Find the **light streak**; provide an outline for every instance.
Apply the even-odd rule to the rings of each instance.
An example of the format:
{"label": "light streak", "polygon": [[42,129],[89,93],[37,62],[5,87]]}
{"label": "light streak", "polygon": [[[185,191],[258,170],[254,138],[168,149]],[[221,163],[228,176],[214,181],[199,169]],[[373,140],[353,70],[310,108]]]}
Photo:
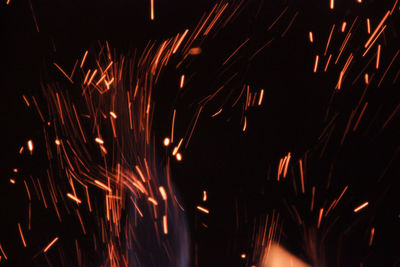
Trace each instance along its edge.
{"label": "light streak", "polygon": [[81,204],[82,201],[78,198],[70,193],[67,193],[67,196],[78,204]]}
{"label": "light streak", "polygon": [[195,207],[200,211],[206,214],[209,214],[210,213],[209,210],[203,207],[199,206]]}
{"label": "light streak", "polygon": [[355,214],[356,213],[363,209],[370,204],[367,202],[366,202],[362,204],[361,205],[354,209]]}
{"label": "light streak", "polygon": [[56,241],[60,238],[57,237],[55,238],[47,245],[43,251],[45,253],[53,246],[55,242],[58,242]]}

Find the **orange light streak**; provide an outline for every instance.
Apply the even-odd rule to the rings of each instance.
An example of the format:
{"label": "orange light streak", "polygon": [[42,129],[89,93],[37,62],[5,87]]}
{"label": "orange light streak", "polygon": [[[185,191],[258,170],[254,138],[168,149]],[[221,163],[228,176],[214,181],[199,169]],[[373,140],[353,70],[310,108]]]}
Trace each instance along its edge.
{"label": "orange light streak", "polygon": [[55,242],[58,242],[56,241],[60,238],[57,237],[53,239],[46,247],[43,251],[45,253],[53,246]]}
{"label": "orange light streak", "polygon": [[379,43],[377,50],[376,66],[376,69],[379,69],[380,60],[381,50],[381,46]]}
{"label": "orange light streak", "polygon": [[378,25],[370,37],[365,44],[364,47],[367,48],[370,44],[379,31],[380,29],[383,25],[390,14],[390,10],[389,12],[388,10],[384,17]]}
{"label": "orange light streak", "polygon": [[315,74],[317,72],[319,59],[319,55],[316,55],[314,66],[314,70],[313,70]]}
{"label": "orange light streak", "polygon": [[82,201],[75,196],[70,193],[67,193],[67,196],[78,204],[82,203],[80,202]]}
{"label": "orange light streak", "polygon": [[168,232],[167,219],[166,215],[163,215],[163,230],[164,234],[168,234]]}
{"label": "orange light streak", "polygon": [[195,207],[200,211],[206,214],[209,214],[210,213],[209,210],[203,207],[199,206]]}
{"label": "orange light streak", "polygon": [[185,75],[183,73],[180,80],[180,88],[183,88],[185,79]]}
{"label": "orange light streak", "polygon": [[27,245],[22,231],[20,223],[18,223],[18,226],[22,242],[24,247],[27,247]]}
{"label": "orange light streak", "polygon": [[355,214],[356,213],[363,209],[370,204],[367,202],[366,202],[356,208],[354,210]]}
{"label": "orange light streak", "polygon": [[112,192],[111,188],[107,186],[103,183],[97,180],[93,181],[101,188],[111,193]]}

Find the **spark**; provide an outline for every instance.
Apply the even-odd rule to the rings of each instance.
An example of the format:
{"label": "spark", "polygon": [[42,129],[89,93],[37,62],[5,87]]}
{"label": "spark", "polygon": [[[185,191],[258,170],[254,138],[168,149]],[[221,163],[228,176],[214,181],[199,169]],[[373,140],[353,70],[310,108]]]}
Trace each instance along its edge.
{"label": "spark", "polygon": [[148,197],[148,200],[156,206],[158,205],[158,203],[154,198],[150,197]]}
{"label": "spark", "polygon": [[95,137],[95,142],[97,142],[97,143],[102,145],[103,143],[104,145],[104,142],[101,138],[97,137],[96,139]]}
{"label": "spark", "polygon": [[334,8],[334,0],[330,0],[330,9],[333,10]]}
{"label": "spark", "polygon": [[83,68],[83,66],[87,57],[88,53],[88,51],[87,49],[82,59],[80,66],[80,68]]}
{"label": "spark", "polygon": [[3,249],[1,243],[0,245],[0,251],[1,251],[3,255],[6,260],[8,259]]}
{"label": "spark", "polygon": [[241,258],[244,259],[246,258],[246,254],[242,253],[244,254],[241,254]]}
{"label": "spark", "polygon": [[182,74],[180,81],[180,88],[183,88],[185,79],[185,75]]}
{"label": "spark", "polygon": [[168,232],[167,219],[166,215],[163,215],[163,230],[164,234],[168,234]]}
{"label": "spark", "polygon": [[354,210],[355,213],[359,212],[361,210],[370,204],[367,202],[366,202],[356,208]]}
{"label": "spark", "polygon": [[115,119],[117,118],[117,116],[114,112],[110,111],[110,115]]}
{"label": "spark", "polygon": [[376,66],[376,69],[379,69],[380,58],[381,52],[381,46],[379,43],[377,50]]}
{"label": "spark", "polygon": [[30,107],[30,104],[28,100],[25,95],[22,95],[23,99],[24,99],[25,103],[27,106],[28,107]]}
{"label": "spark", "polygon": [[203,191],[203,202],[206,202],[207,200],[207,193],[204,189]]}
{"label": "spark", "polygon": [[167,194],[165,189],[162,185],[161,187],[160,185],[159,190],[163,200],[166,201],[167,199]]}
{"label": "spark", "polygon": [[73,84],[74,83],[73,81],[66,73],[59,65],[54,62],[53,61],[54,66],[58,68],[56,69],[59,69],[62,74]]}
{"label": "spark", "polygon": [[182,160],[182,156],[181,153],[178,152],[176,155],[176,157],[177,161],[181,161]]}
{"label": "spark", "polygon": [[175,46],[172,53],[175,54],[180,46],[183,40],[188,33],[189,31],[187,28],[184,33],[182,35],[178,42]]}
{"label": "spark", "polygon": [[375,230],[374,226],[371,230],[369,242],[369,246],[372,246],[374,236]]}
{"label": "spark", "polygon": [[324,209],[322,207],[319,212],[319,215],[317,227],[319,230],[321,223],[322,217]]}
{"label": "spark", "polygon": [[164,137],[163,145],[167,147],[168,146],[169,146],[171,141],[170,140],[167,136],[165,139]]}
{"label": "spark", "polygon": [[14,173],[18,173],[18,169],[16,168],[14,168],[13,171]]}
{"label": "spark", "polygon": [[209,210],[203,207],[199,206],[195,207],[200,211],[206,214],[209,214]]}
{"label": "spark", "polygon": [[381,28],[390,14],[390,11],[388,11],[385,15],[384,17],[378,25],[367,41],[364,46],[365,48],[369,47],[370,44]]}
{"label": "spark", "polygon": [[57,237],[55,238],[47,245],[43,251],[45,253],[53,246],[55,242],[58,242],[56,241],[60,238]]}
{"label": "spark", "polygon": [[34,147],[34,145],[32,140],[28,140],[27,145],[28,145],[28,149],[30,152],[30,154],[32,154]]}
{"label": "spark", "polygon": [[10,183],[15,184],[15,180],[14,179],[10,179]]}
{"label": "spark", "polygon": [[366,21],[367,21],[367,33],[370,34],[371,32],[370,20],[368,17]]}
{"label": "spark", "polygon": [[365,73],[364,78],[366,86],[367,85],[369,84],[369,77],[368,73]]}
{"label": "spark", "polygon": [[221,113],[222,112],[222,108],[220,108],[217,112],[212,115],[211,117],[215,117]]}
{"label": "spark", "polygon": [[111,193],[112,192],[111,188],[107,186],[101,182],[97,180],[93,181],[101,188]]}
{"label": "spark", "polygon": [[341,32],[345,32],[346,26],[347,26],[347,22],[343,21],[345,22],[342,23]]}
{"label": "spark", "polygon": [[318,72],[317,71],[319,59],[319,55],[316,55],[314,66],[314,73]]}
{"label": "spark", "polygon": [[154,20],[154,0],[150,0],[150,10],[151,8],[150,12],[150,16],[151,20]]}
{"label": "spark", "polygon": [[299,159],[300,174],[301,182],[301,188],[303,195],[305,192],[304,179],[303,168],[303,164],[301,159]]}
{"label": "spark", "polygon": [[81,204],[81,200],[79,199],[75,196],[70,193],[67,193],[67,196],[78,204]]}
{"label": "spark", "polygon": [[314,41],[313,32],[310,31],[309,33],[309,37],[310,43],[313,43]]}
{"label": "spark", "polygon": [[190,49],[189,52],[190,55],[197,55],[201,54],[202,50],[200,47],[194,47]]}
{"label": "spark", "polygon": [[21,239],[24,247],[27,247],[27,245],[22,231],[20,223],[18,223],[18,226],[20,234]]}
{"label": "spark", "polygon": [[55,143],[57,146],[60,146],[61,142],[58,138],[57,140],[56,138]]}
{"label": "spark", "polygon": [[259,98],[258,103],[259,106],[261,106],[263,99],[264,93],[264,89],[261,89]]}

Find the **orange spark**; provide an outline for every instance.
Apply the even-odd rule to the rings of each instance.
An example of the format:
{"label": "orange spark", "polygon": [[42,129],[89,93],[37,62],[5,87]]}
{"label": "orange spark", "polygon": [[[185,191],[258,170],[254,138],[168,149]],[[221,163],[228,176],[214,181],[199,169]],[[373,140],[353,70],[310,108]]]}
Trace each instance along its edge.
{"label": "orange spark", "polygon": [[203,207],[199,206],[195,207],[200,211],[206,214],[209,214],[209,210]]}
{"label": "orange spark", "polygon": [[379,43],[377,50],[376,66],[376,70],[377,69],[379,68],[380,58],[381,50],[381,46]]}
{"label": "orange spark", "polygon": [[32,154],[34,147],[34,145],[32,140],[28,140],[27,145],[28,145],[28,149],[30,152],[30,154]]}
{"label": "orange spark", "polygon": [[156,206],[158,205],[158,203],[154,198],[150,197],[148,197],[148,200]]}
{"label": "orange spark", "polygon": [[204,189],[203,194],[203,202],[207,201],[207,193]]}
{"label": "orange spark", "polygon": [[167,195],[166,191],[163,186],[160,186],[159,189],[161,195],[163,200],[165,200],[163,201],[167,200]]}
{"label": "orange spark", "polygon": [[319,212],[319,215],[317,227],[319,230],[321,223],[322,217],[324,209],[322,207]]}
{"label": "orange spark", "polygon": [[388,11],[385,15],[384,17],[376,28],[374,32],[372,33],[370,37],[365,44],[364,47],[367,48],[370,44],[374,38],[375,36],[383,25],[386,20],[390,14],[390,11]]}
{"label": "orange spark", "polygon": [[317,71],[319,59],[319,55],[316,55],[314,67],[314,73],[318,72]]}
{"label": "orange spark", "polygon": [[342,24],[341,31],[342,32],[344,32],[346,28],[347,24],[348,23],[344,21]]}
{"label": "orange spark", "polygon": [[82,68],[85,62],[86,58],[88,54],[88,53],[87,49],[86,51],[81,62],[80,67],[81,68]]}
{"label": "orange spark", "polygon": [[182,155],[178,152],[176,155],[176,157],[177,161],[181,161],[182,159]]}
{"label": "orange spark", "polygon": [[10,179],[10,183],[15,184],[15,180],[14,179]]}
{"label": "orange spark", "polygon": [[242,253],[244,254],[241,254],[241,258],[244,259],[246,258],[246,254]]}
{"label": "orange spark", "polygon": [[117,116],[114,112],[110,111],[110,115],[115,119],[117,118]]}
{"label": "orange spark", "polygon": [[185,76],[183,73],[180,80],[180,88],[183,88],[184,84]]}
{"label": "orange spark", "polygon": [[46,247],[43,251],[45,253],[48,251],[59,238],[57,237],[53,239]]}
{"label": "orange spark", "polygon": [[258,105],[261,106],[263,100],[264,90],[265,89],[261,89],[260,96],[259,95]]}
{"label": "orange spark", "polygon": [[370,20],[368,17],[366,21],[367,21],[367,33],[370,34],[371,32]]}
{"label": "orange spark", "polygon": [[75,196],[70,193],[66,193],[68,194],[66,195],[78,204],[82,203],[80,202],[82,201]]}
{"label": "orange spark", "polygon": [[355,213],[359,212],[361,210],[370,204],[367,202],[366,202],[356,208],[354,210]]}
{"label": "orange spark", "polygon": [[95,142],[96,142],[102,145],[103,143],[104,145],[104,142],[101,138],[97,137],[96,139],[95,137]]}
{"label": "orange spark", "polygon": [[25,96],[26,95],[22,95],[23,98],[25,102],[28,107],[30,106],[30,104]]}
{"label": "orange spark", "polygon": [[168,146],[170,145],[170,139],[167,137],[166,137],[163,142],[163,145],[167,147]]}
{"label": "orange spark", "polygon": [[6,260],[8,259],[0,243],[0,249],[3,255]]}
{"label": "orange spark", "polygon": [[163,230],[164,234],[168,234],[167,219],[166,215],[163,215]]}
{"label": "orange spark", "polygon": [[374,236],[375,230],[374,226],[371,230],[369,244],[369,246],[372,246]]}
{"label": "orange spark", "polygon": [[111,188],[107,186],[103,183],[97,180],[93,181],[101,188],[109,192],[112,192]]}
{"label": "orange spark", "polygon": [[25,248],[26,247],[27,247],[26,241],[25,241],[21,227],[20,223],[18,223],[18,226],[22,242]]}
{"label": "orange spark", "polygon": [[330,9],[333,10],[334,8],[334,0],[330,0]]}
{"label": "orange spark", "polygon": [[150,7],[151,5],[150,16],[151,20],[154,20],[154,0],[150,0]]}
{"label": "orange spark", "polygon": [[314,41],[313,34],[314,33],[310,31],[309,33],[309,37],[310,43],[313,43]]}

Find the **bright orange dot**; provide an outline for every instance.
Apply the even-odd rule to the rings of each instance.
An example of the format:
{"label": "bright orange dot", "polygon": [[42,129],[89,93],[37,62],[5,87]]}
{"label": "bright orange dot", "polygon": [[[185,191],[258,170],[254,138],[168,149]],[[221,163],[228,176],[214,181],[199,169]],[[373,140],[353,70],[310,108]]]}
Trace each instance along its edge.
{"label": "bright orange dot", "polygon": [[31,140],[29,140],[27,144],[28,146],[29,152],[30,150],[31,154],[34,148],[33,141]]}
{"label": "bright orange dot", "polygon": [[242,253],[244,254],[241,254],[241,258],[244,258],[242,259],[246,258],[246,254]]}
{"label": "bright orange dot", "polygon": [[170,144],[170,139],[167,137],[166,137],[163,142],[164,146],[169,146]]}
{"label": "bright orange dot", "polygon": [[17,167],[16,169],[15,167],[13,170],[14,173],[17,173],[18,171]]}
{"label": "bright orange dot", "polygon": [[15,180],[14,179],[10,179],[10,183],[15,184]]}
{"label": "bright orange dot", "polygon": [[182,155],[179,153],[176,154],[176,159],[179,161],[183,160],[182,159]]}
{"label": "bright orange dot", "polygon": [[59,146],[61,143],[59,139],[56,139],[55,142],[55,144]]}

